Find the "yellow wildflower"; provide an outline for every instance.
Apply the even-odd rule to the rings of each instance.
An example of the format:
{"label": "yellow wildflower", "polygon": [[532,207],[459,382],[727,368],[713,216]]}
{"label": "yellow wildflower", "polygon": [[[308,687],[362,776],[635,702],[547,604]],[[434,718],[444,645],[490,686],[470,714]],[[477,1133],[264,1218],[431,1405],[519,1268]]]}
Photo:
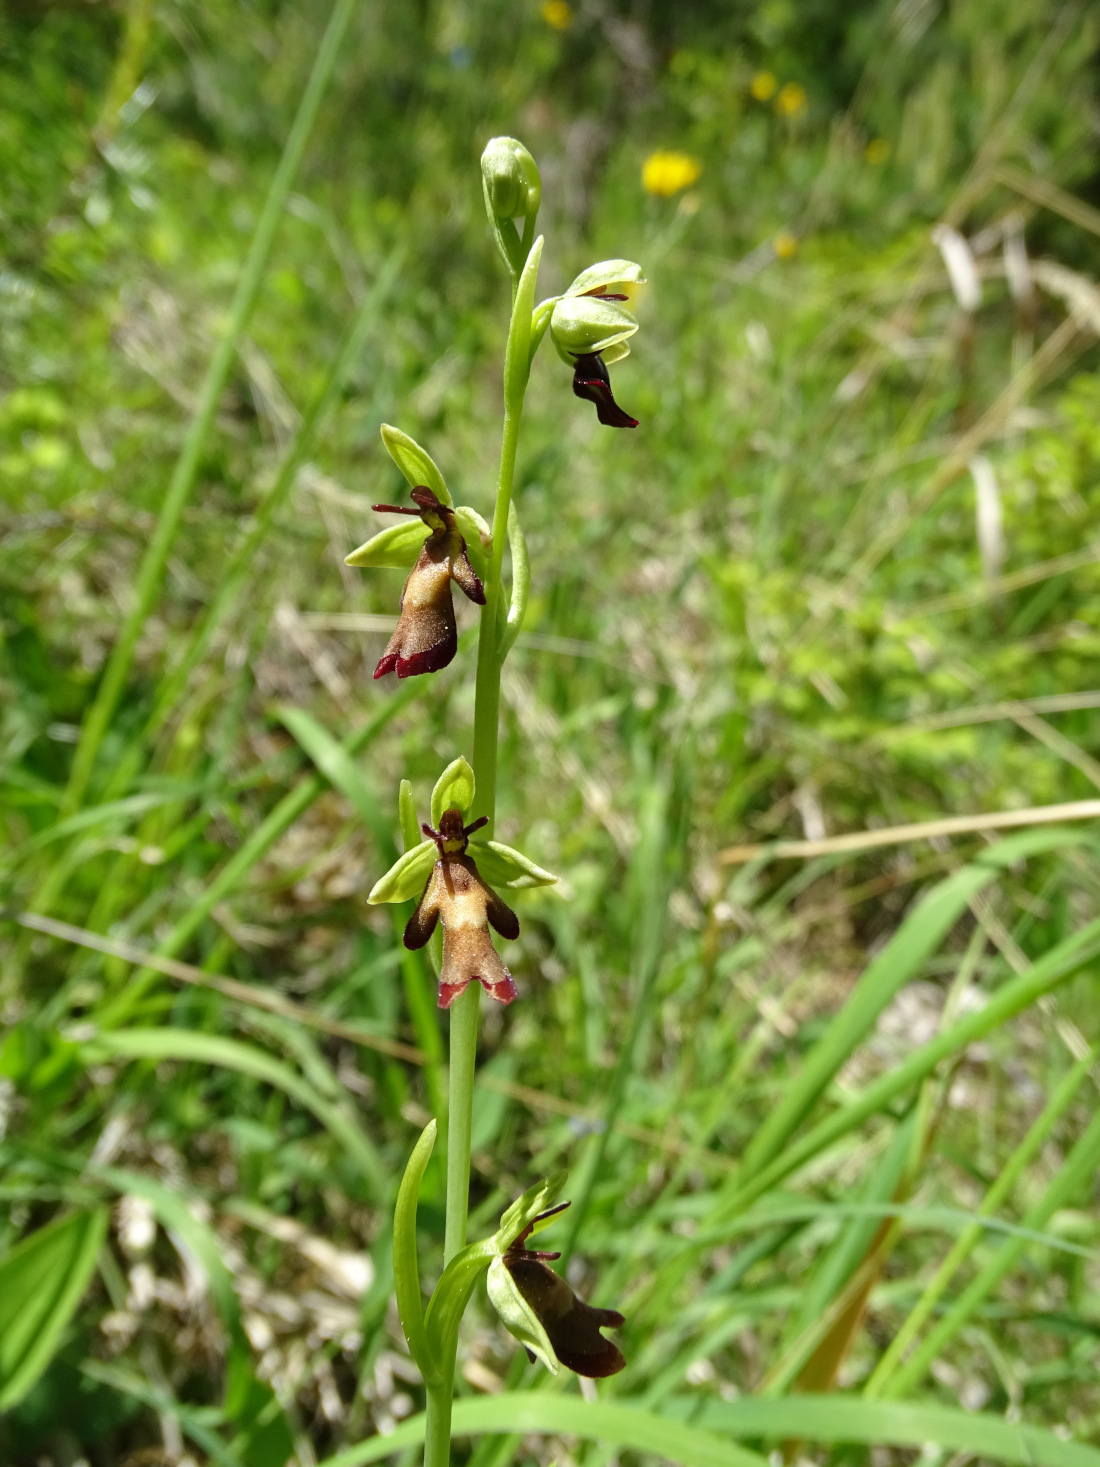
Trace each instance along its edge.
{"label": "yellow wildflower", "polygon": [[567,0],[542,0],[541,13],[545,22],[554,29],[564,31],[570,28],[573,20],[573,9]]}
{"label": "yellow wildflower", "polygon": [[794,117],[804,111],[807,105],[807,96],[805,90],[800,84],[793,82],[787,82],[779,92],[775,100],[775,109],[780,114],[789,117]]}
{"label": "yellow wildflower", "polygon": [[750,86],[750,92],[754,99],[763,102],[770,100],[775,94],[778,84],[776,78],[771,72],[763,70],[758,72],[753,76]]}
{"label": "yellow wildflower", "polygon": [[865,150],[866,161],[873,166],[880,166],[886,162],[890,154],[890,146],[884,138],[875,138],[868,143]]}
{"label": "yellow wildflower", "polygon": [[781,230],[775,237],[773,241],[773,248],[778,259],[787,260],[794,256],[797,250],[798,244],[796,237],[787,230]]}
{"label": "yellow wildflower", "polygon": [[644,162],[642,172],[642,184],[647,193],[663,197],[670,197],[695,183],[701,175],[702,167],[700,160],[685,153],[674,151],[658,151],[649,155]]}

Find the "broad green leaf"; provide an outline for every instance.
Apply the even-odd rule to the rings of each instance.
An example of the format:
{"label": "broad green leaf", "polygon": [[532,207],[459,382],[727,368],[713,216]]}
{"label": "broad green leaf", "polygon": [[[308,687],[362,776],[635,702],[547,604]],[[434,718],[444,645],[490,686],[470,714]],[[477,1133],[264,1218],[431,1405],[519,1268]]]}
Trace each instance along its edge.
{"label": "broad green leaf", "polygon": [[393,1253],[395,1292],[399,1315],[413,1358],[426,1380],[433,1380],[438,1374],[435,1354],[426,1332],[418,1266],[416,1223],[420,1186],[434,1147],[437,1127],[434,1118],[424,1129],[409,1159],[398,1192],[394,1216]]}
{"label": "broad green leaf", "polygon": [[348,1112],[325,1099],[289,1067],[258,1048],[225,1037],[171,1028],[134,1029],[101,1032],[83,1048],[88,1057],[103,1055],[129,1059],[146,1058],[156,1060],[174,1059],[218,1066],[252,1076],[279,1089],[314,1114],[356,1163],[373,1194],[380,1199],[389,1192],[390,1183],[386,1168],[372,1141]]}
{"label": "broad green leaf", "polygon": [[510,847],[494,841],[481,841],[474,838],[470,840],[469,853],[476,863],[480,874],[491,886],[515,889],[526,889],[555,884],[559,880],[557,876],[544,870],[521,853]]}
{"label": "broad green leaf", "polygon": [[107,1228],[107,1210],[69,1212],[19,1241],[0,1261],[0,1411],[8,1410],[24,1397],[48,1365],[89,1283]]}
{"label": "broad green leaf", "polygon": [[438,830],[440,816],[448,808],[457,807],[464,817],[472,805],[475,793],[475,780],[473,770],[465,758],[460,756],[447,767],[437,781],[431,796],[431,824]]}
{"label": "broad green leaf", "polygon": [[345,565],[360,568],[389,568],[409,570],[415,562],[423,544],[431,532],[428,526],[420,519],[406,519],[400,524],[391,526],[377,534],[346,557]]}
{"label": "broad green leaf", "polygon": [[397,861],[379,880],[368,895],[368,903],[375,904],[405,901],[421,894],[438,854],[434,841],[425,840],[402,855]]}
{"label": "broad green leaf", "polygon": [[[508,1433],[566,1434],[696,1467],[765,1467],[766,1458],[736,1445],[730,1438],[803,1439],[824,1444],[843,1443],[921,1447],[927,1442],[950,1452],[966,1452],[1025,1467],[1100,1467],[1100,1451],[1086,1445],[1063,1441],[1051,1432],[990,1415],[928,1405],[870,1403],[844,1396],[794,1397],[772,1400],[746,1397],[729,1403],[695,1398],[670,1401],[661,1413],[622,1404],[540,1392],[517,1392],[455,1401],[451,1428],[456,1436]],[[362,1467],[420,1443],[424,1435],[424,1416],[404,1422],[391,1435],[371,1438],[323,1462],[320,1467]]]}
{"label": "broad green leaf", "polygon": [[451,506],[452,501],[441,473],[434,461],[426,451],[408,435],[391,425],[383,424],[380,431],[386,449],[411,486],[427,486],[444,505]]}

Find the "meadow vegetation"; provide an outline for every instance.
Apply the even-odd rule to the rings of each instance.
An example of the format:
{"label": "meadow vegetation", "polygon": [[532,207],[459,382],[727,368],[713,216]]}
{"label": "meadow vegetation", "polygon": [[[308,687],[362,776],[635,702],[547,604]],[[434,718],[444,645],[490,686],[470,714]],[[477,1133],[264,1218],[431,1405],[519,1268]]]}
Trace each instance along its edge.
{"label": "meadow vegetation", "polygon": [[[391,1204],[410,1149],[443,1096],[447,1038],[429,965],[397,940],[409,912],[365,901],[402,844],[396,785],[408,776],[423,812],[440,768],[471,747],[476,607],[460,604],[456,662],[394,688],[370,676],[393,625],[401,574],[348,569],[344,556],[385,524],[369,506],[406,493],[378,431],[395,422],[430,450],[458,503],[492,514],[507,310],[477,164],[490,135],[520,136],[543,168],[541,295],[562,290],[589,261],[625,255],[644,264],[643,329],[614,383],[638,430],[606,434],[548,350],[532,372],[516,479],[534,571],[527,620],[503,676],[497,833],[564,881],[517,897],[516,1004],[484,1007],[473,1130],[472,1237],[540,1176],[568,1167],[573,1206],[557,1230],[578,1293],[623,1311],[626,1370],[589,1392],[528,1367],[482,1297],[463,1325],[455,1450],[478,1467],[522,1461],[861,1462],[1100,1464],[1097,986],[1100,844],[1088,819],[783,855],[768,844],[1100,799],[1100,376],[1100,120],[1095,9],[1063,0],[693,3],[339,0],[348,22],[306,128],[299,108],[333,12],[322,0],[59,0],[0,8],[0,1199],[0,1459],[14,1467],[359,1463],[416,1449],[424,1394],[393,1307]],[[443,1235],[444,1172],[436,1156],[420,1193],[426,1281]],[[109,709],[102,689],[127,628],[134,642]],[[162,576],[141,577],[176,493]]]}

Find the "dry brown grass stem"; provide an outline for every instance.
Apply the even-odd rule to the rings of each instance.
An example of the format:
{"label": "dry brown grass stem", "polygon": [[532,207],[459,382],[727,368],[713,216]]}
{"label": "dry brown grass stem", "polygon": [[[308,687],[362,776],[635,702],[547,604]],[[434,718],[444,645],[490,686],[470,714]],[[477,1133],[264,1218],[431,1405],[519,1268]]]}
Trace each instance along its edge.
{"label": "dry brown grass stem", "polygon": [[1100,236],[1100,212],[1091,206],[1047,180],[1030,173],[1014,165],[1002,163],[995,171],[997,180],[1027,199],[1058,214],[1088,231]]}
{"label": "dry brown grass stem", "polygon": [[834,854],[857,853],[867,850],[933,838],[1078,820],[1100,818],[1100,798],[1053,805],[967,816],[947,817],[935,820],[851,833],[817,840],[785,841],[731,846],[718,853],[718,863],[724,865],[743,864],[761,855],[783,858],[809,859]]}
{"label": "dry brown grass stem", "polygon": [[871,741],[875,745],[891,746],[908,738],[927,733],[1015,718],[1024,713],[1041,714],[1076,711],[1100,708],[1100,690],[1089,690],[1076,693],[1057,694],[1024,700],[1012,700],[951,710],[882,731]]}

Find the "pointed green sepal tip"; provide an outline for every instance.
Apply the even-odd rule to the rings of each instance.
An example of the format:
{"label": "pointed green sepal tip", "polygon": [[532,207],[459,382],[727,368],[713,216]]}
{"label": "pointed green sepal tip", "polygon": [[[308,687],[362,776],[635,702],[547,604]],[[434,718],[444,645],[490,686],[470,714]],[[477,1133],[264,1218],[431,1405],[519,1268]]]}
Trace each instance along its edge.
{"label": "pointed green sepal tip", "polygon": [[493,841],[482,841],[475,838],[470,841],[469,853],[476,863],[480,873],[491,886],[518,890],[534,888],[556,884],[559,880],[558,876],[542,868],[521,853],[506,845]]}
{"label": "pointed green sepal tip", "polygon": [[452,500],[440,470],[432,458],[416,441],[399,429],[389,424],[382,424],[380,431],[383,442],[391,457],[410,485],[428,487],[445,506],[452,507]]}
{"label": "pointed green sepal tip", "polygon": [[360,568],[379,568],[410,569],[415,562],[425,540],[431,532],[422,520],[418,519],[388,528],[373,537],[346,557],[345,565]]}
{"label": "pointed green sepal tip", "polygon": [[421,893],[435,863],[437,852],[434,841],[426,840],[406,852],[379,880],[372,889],[368,897],[368,902],[373,905],[405,901]]}
{"label": "pointed green sepal tip", "polygon": [[511,1204],[501,1217],[499,1227],[492,1240],[495,1253],[499,1256],[503,1255],[523,1232],[532,1226],[538,1216],[552,1206],[564,1187],[568,1177],[568,1171],[561,1170],[535,1184]]}
{"label": "pointed green sepal tip", "polygon": [[460,756],[445,769],[437,781],[431,796],[431,824],[438,829],[440,818],[445,810],[456,807],[465,817],[473,802],[475,791],[475,780],[472,768],[465,758]]}

